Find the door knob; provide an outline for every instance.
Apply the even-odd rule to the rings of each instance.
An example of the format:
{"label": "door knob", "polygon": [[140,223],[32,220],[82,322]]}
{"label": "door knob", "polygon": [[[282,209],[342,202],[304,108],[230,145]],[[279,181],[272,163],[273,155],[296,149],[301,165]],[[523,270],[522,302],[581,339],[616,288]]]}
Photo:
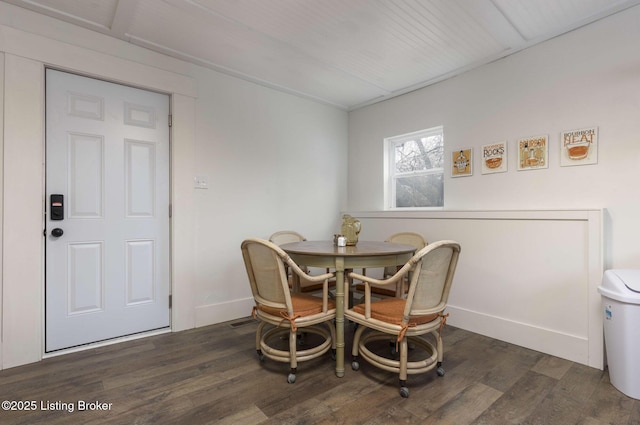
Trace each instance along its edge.
{"label": "door knob", "polygon": [[59,237],[63,235],[64,232],[63,231],[61,228],[55,228],[51,231],[51,235],[55,237]]}

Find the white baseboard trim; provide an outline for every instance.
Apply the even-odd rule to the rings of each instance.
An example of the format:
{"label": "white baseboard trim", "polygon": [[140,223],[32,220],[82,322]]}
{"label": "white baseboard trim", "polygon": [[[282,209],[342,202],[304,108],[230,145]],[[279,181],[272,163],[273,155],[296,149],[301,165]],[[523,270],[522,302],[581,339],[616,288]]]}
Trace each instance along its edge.
{"label": "white baseboard trim", "polygon": [[447,324],[466,330],[503,341],[558,357],[589,366],[593,366],[589,364],[589,342],[587,337],[566,334],[550,329],[542,328],[527,324],[464,309],[449,305],[446,311],[451,314],[447,319]]}
{"label": "white baseboard trim", "polygon": [[255,303],[253,297],[242,299],[221,303],[204,305],[196,307],[195,318],[195,326],[198,327],[206,326],[219,323],[244,317],[250,316]]}
{"label": "white baseboard trim", "polygon": [[[534,350],[589,366],[595,367],[589,364],[589,342],[587,337],[566,334],[550,329],[541,328],[536,326],[465,309],[449,305],[446,311],[451,314],[447,320],[447,324],[466,330]],[[204,305],[196,308],[196,327],[201,327],[249,316],[254,305],[253,297],[223,303]]]}

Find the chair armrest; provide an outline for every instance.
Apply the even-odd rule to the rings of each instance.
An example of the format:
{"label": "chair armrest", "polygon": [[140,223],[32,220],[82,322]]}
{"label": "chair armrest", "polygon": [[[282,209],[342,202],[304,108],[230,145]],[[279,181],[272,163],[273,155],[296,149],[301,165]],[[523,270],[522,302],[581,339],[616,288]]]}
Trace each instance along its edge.
{"label": "chair armrest", "polygon": [[327,273],[319,275],[309,275],[303,270],[287,255],[284,260],[294,273],[299,277],[303,277],[306,281],[311,282],[323,283],[323,290],[322,288],[323,295],[322,299],[323,303],[322,309],[323,313],[327,313],[328,309],[328,300],[329,296],[328,285],[329,279],[335,277],[335,273]]}
{"label": "chair armrest", "polygon": [[303,272],[301,273],[296,273],[301,277],[303,277],[306,281],[313,282],[317,282],[319,283],[332,278],[335,277],[335,273],[327,273],[319,275],[310,275]]}
{"label": "chair armrest", "polygon": [[308,281],[315,282],[321,282],[330,279],[335,276],[335,273],[329,272],[324,274],[318,275],[311,275],[302,270],[288,255],[283,259],[287,265],[291,268],[291,270],[301,277]]}
{"label": "chair armrest", "polygon": [[358,279],[364,284],[365,288],[365,318],[370,319],[371,317],[371,285],[374,284],[377,286],[384,286],[397,285],[397,283],[402,281],[406,275],[414,269],[415,262],[409,261],[392,276],[386,279],[378,279],[353,272],[349,273],[349,277],[352,279]]}
{"label": "chair armrest", "polygon": [[403,278],[405,274],[409,273],[409,268],[405,272],[401,273],[399,272],[389,278],[385,279],[377,279],[372,277],[357,273],[353,272],[349,273],[349,277],[353,279],[357,279],[365,283],[378,285],[380,286],[391,285],[395,284]]}

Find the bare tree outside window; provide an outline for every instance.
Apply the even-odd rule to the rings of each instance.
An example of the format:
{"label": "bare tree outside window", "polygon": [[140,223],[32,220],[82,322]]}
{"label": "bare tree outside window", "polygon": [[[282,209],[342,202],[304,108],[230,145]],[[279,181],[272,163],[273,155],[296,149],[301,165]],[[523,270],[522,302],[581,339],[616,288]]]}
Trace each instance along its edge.
{"label": "bare tree outside window", "polygon": [[442,126],[407,135],[397,136],[386,140],[389,155],[388,172],[390,189],[387,193],[391,196],[387,203],[393,208],[440,207],[444,206],[444,188],[443,184],[444,170],[444,151]]}

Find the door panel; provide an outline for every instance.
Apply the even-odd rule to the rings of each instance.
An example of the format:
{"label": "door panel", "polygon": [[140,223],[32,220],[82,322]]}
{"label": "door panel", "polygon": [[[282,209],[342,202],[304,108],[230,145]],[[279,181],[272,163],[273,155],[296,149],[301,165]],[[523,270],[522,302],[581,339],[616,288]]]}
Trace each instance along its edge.
{"label": "door panel", "polygon": [[[169,129],[168,125],[169,97],[165,95],[47,69],[46,109],[47,127],[46,154],[46,170],[47,202],[52,194],[64,194],[64,219],[55,221],[48,213],[46,223],[46,351],[52,351],[169,326]],[[51,234],[54,228],[63,230],[61,237]]]}
{"label": "door panel", "polygon": [[145,241],[127,241],[127,260],[126,264],[127,290],[127,300],[126,304],[129,306],[133,305],[153,302],[156,298],[154,289],[156,285],[154,281],[155,267],[154,265],[155,251],[154,241],[149,240]]}
{"label": "door panel", "polygon": [[103,310],[103,301],[104,283],[102,271],[104,267],[103,243],[70,243],[67,247],[69,276],[66,290],[68,294],[68,300],[69,306],[67,314],[71,316],[82,313],[94,312]]}
{"label": "door panel", "polygon": [[155,176],[155,145],[141,141],[125,140],[126,152],[125,164],[126,170],[125,196],[127,217],[131,218],[136,217],[153,217],[155,204],[154,195],[154,189],[156,185]]}
{"label": "door panel", "polygon": [[[103,205],[105,183],[104,178],[104,137],[100,135],[69,133],[69,144],[68,148],[69,156],[69,190],[67,198],[71,202],[68,215],[69,219],[80,218],[104,218]],[[55,164],[48,164],[54,167]]]}

